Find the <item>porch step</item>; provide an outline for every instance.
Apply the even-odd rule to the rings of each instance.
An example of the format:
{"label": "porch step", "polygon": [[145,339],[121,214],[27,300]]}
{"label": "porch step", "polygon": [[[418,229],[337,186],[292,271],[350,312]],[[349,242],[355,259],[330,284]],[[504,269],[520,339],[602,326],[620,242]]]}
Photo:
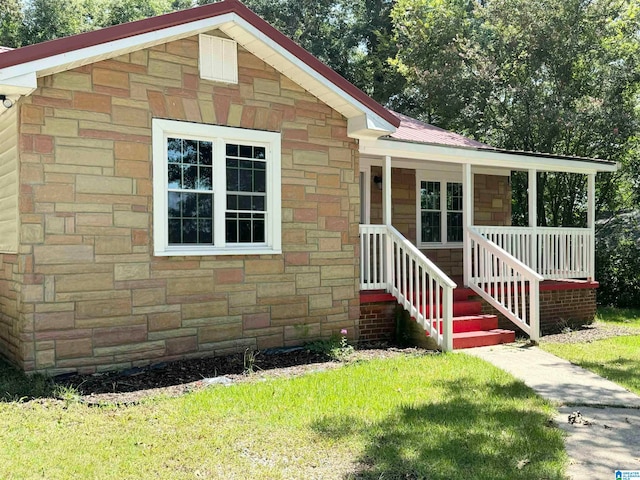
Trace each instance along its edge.
{"label": "porch step", "polygon": [[[498,328],[498,317],[495,315],[471,315],[469,316],[453,317],[453,333],[460,333],[478,331],[486,331],[493,330]],[[442,325],[440,325],[440,333],[442,333]],[[429,332],[425,332],[427,336],[429,336]]]}
{"label": "porch step", "polygon": [[480,301],[473,301],[466,300],[462,301],[453,301],[453,316],[456,317],[476,315],[480,314],[482,310],[482,305]]}
{"label": "porch step", "polygon": [[515,341],[515,332],[510,330],[496,329],[486,331],[477,331],[454,333],[453,336],[453,349],[462,349],[495,345],[506,343],[510,343]]}
{"label": "porch step", "polygon": [[498,329],[498,317],[495,315],[473,315],[469,316],[454,317],[453,322],[453,333],[461,333],[479,331],[488,331]]}

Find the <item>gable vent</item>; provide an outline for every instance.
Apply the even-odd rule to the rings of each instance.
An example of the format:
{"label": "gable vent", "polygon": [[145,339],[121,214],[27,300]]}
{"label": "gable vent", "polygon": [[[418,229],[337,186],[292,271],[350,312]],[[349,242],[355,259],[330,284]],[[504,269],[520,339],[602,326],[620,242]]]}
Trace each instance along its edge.
{"label": "gable vent", "polygon": [[199,63],[200,77],[203,79],[227,83],[238,84],[237,52],[237,44],[235,41],[223,38],[201,34],[199,37]]}

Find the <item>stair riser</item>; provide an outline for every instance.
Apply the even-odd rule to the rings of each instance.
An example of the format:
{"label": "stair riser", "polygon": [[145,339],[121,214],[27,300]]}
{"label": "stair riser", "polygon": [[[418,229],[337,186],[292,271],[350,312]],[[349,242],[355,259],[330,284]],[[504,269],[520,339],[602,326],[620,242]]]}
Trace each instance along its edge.
{"label": "stair riser", "polygon": [[[486,331],[493,330],[498,328],[498,320],[497,316],[492,316],[488,318],[469,319],[467,320],[453,319],[453,333],[458,333],[480,331]],[[440,333],[443,333],[442,325],[440,325]]]}
{"label": "stair riser", "polygon": [[495,345],[506,343],[511,343],[515,341],[515,332],[504,332],[504,333],[488,335],[481,335],[476,337],[466,338],[453,338],[453,346],[454,350]]}

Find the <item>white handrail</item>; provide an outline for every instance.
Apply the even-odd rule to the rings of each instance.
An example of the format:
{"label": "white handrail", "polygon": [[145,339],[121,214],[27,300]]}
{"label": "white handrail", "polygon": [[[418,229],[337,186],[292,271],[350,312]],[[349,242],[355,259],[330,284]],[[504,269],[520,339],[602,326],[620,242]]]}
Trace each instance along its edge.
{"label": "white handrail", "polygon": [[428,333],[445,352],[453,349],[453,290],[457,285],[412,244],[395,227],[383,225],[360,225],[361,249],[361,290],[371,290],[384,288],[396,298],[398,302]]}
{"label": "white handrail", "polygon": [[[493,242],[489,240],[472,226],[466,230],[471,251],[471,259],[469,287],[522,329],[533,341],[538,341],[540,332],[539,323],[539,284],[544,278],[521,261]],[[527,307],[527,288],[529,295],[529,299]]]}
{"label": "white handrail", "polygon": [[517,227],[473,226],[475,230],[547,279],[594,278],[594,266],[591,260],[594,246],[593,232],[586,228],[573,228],[541,227]]}

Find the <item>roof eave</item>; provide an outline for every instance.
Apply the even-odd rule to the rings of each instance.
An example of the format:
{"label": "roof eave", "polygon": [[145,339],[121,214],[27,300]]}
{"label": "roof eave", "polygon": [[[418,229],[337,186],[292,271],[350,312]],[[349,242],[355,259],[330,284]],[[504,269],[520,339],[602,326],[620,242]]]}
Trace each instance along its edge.
{"label": "roof eave", "polygon": [[469,147],[409,142],[385,138],[387,139],[366,140],[360,141],[360,153],[364,155],[385,156],[415,160],[426,160],[462,164],[466,163],[488,167],[508,168],[514,170],[523,170],[534,169],[544,171],[551,171],[577,173],[615,172],[618,168],[618,163],[603,160],[553,156],[541,154],[531,154],[505,151],[483,147]]}
{"label": "roof eave", "polygon": [[[70,39],[60,39],[38,45],[40,49],[31,46],[4,53],[0,62],[5,67],[0,69],[0,94],[29,95],[36,87],[36,78],[60,72],[98,61],[119,56],[130,52],[216,29],[220,29],[244,47],[287,76],[347,118],[349,123],[349,136],[356,138],[374,138],[394,132],[400,121],[390,112],[369,97],[236,0],[226,0],[221,2],[196,9],[190,12],[183,11],[108,28],[71,37],[78,48],[69,48]],[[43,56],[43,50],[51,54]]]}

